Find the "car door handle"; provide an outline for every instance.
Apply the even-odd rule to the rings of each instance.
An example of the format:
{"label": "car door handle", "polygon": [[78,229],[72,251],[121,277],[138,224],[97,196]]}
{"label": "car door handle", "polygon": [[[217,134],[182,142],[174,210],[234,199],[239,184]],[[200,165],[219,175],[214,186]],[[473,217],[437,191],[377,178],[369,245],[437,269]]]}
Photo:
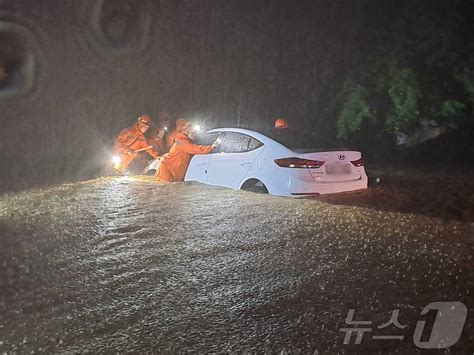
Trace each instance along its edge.
{"label": "car door handle", "polygon": [[252,163],[250,162],[246,162],[238,164],[241,165],[243,167],[247,167]]}

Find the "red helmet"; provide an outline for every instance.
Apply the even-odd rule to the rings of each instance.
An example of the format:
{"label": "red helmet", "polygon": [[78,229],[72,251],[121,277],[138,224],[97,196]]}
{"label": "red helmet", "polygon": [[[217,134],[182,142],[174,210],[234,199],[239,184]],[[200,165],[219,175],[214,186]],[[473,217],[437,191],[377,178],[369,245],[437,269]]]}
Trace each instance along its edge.
{"label": "red helmet", "polygon": [[152,121],[150,116],[145,114],[140,116],[139,116],[137,120],[137,122],[146,124],[147,125],[151,125],[151,123]]}
{"label": "red helmet", "polygon": [[275,122],[274,128],[284,129],[288,129],[288,124],[286,120],[282,118],[277,118]]}

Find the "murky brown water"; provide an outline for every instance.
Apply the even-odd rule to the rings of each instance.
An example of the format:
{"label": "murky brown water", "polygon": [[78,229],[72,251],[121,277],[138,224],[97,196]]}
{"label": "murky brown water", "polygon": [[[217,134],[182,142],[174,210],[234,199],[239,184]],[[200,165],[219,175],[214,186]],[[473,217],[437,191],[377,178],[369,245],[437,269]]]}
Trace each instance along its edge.
{"label": "murky brown water", "polygon": [[[311,200],[297,200],[186,184],[158,185],[152,178],[104,178],[87,182],[0,196],[0,351],[162,351],[286,350],[319,352],[368,351],[417,351],[411,337],[423,306],[434,301],[462,301],[471,311],[461,339],[450,351],[471,352],[474,348],[473,315],[473,223],[444,222],[440,219],[347,206],[337,206]],[[371,320],[376,326],[389,320],[392,310],[400,309],[400,322],[409,326],[399,333],[405,335],[404,341],[363,339],[362,345],[343,345],[345,318],[350,308],[356,309],[356,319]]]}

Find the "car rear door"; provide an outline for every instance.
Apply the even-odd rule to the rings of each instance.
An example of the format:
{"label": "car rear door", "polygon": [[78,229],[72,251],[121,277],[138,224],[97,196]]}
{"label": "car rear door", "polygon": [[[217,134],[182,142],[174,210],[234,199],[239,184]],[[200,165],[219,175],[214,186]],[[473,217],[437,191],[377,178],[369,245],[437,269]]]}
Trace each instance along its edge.
{"label": "car rear door", "polygon": [[207,182],[211,185],[222,186],[237,189],[255,160],[263,150],[263,144],[257,140],[247,135],[234,132],[224,132],[220,138],[220,146],[217,153],[211,154],[208,164]]}

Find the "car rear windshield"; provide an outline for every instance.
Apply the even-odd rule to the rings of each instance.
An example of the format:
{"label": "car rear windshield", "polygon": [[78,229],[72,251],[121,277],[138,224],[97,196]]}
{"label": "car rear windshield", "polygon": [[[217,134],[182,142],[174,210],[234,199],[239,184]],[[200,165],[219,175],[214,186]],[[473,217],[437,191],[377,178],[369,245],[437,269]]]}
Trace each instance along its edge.
{"label": "car rear windshield", "polygon": [[289,129],[273,129],[269,132],[263,132],[269,137],[290,149],[302,152],[307,151],[316,151],[335,150],[346,149],[342,143],[328,138],[315,132],[305,132]]}

